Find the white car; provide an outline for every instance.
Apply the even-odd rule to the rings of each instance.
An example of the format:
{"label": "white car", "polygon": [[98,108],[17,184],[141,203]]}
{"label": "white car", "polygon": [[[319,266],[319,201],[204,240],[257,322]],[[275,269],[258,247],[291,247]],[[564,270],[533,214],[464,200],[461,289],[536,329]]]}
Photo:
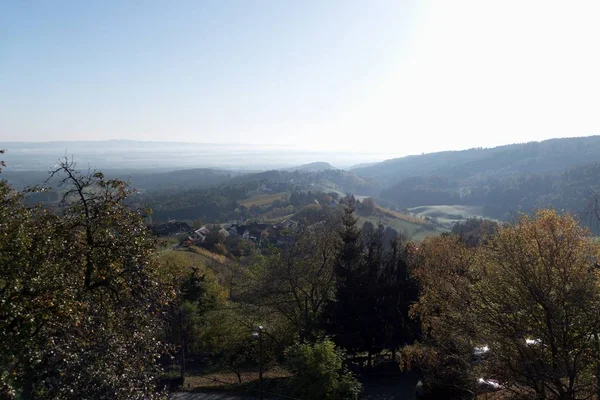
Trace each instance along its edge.
{"label": "white car", "polygon": [[479,378],[478,381],[478,386],[479,390],[488,392],[500,390],[504,388],[504,386],[496,380],[492,379]]}

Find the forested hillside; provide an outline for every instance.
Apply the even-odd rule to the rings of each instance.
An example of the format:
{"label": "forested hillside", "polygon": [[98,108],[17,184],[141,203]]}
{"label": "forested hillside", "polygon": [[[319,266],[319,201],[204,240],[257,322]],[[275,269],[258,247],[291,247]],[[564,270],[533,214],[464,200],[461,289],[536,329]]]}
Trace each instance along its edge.
{"label": "forested hillside", "polygon": [[591,190],[597,191],[600,187],[600,136],[583,138],[560,139],[505,146],[489,149],[473,149],[464,151],[435,153],[390,160],[371,166],[352,170],[359,175],[376,179],[386,188],[381,192],[381,198],[404,208],[433,205],[459,205],[480,206],[484,216],[506,220],[518,212],[529,212],[536,208],[547,207],[569,210],[583,217],[592,198]]}
{"label": "forested hillside", "polygon": [[[331,198],[324,200],[324,195],[328,193],[336,197],[348,193],[357,193],[365,195],[379,194],[380,187],[373,180],[358,177],[352,173],[340,170],[331,170],[316,172],[309,172],[272,170],[258,173],[246,174],[228,178],[223,184],[218,185],[171,189],[155,189],[139,193],[133,200],[147,205],[153,210],[153,220],[158,221],[173,219],[202,219],[206,221],[223,221],[241,218],[257,217],[260,213],[260,206],[270,205],[272,210],[271,217],[282,217],[298,211],[298,207],[319,202],[331,202]],[[269,201],[257,203],[251,199],[258,197]]]}
{"label": "forested hillside", "polygon": [[451,179],[467,180],[468,178],[489,177],[504,177],[517,174],[536,174],[561,170],[573,166],[600,161],[600,136],[592,136],[577,138],[555,139],[538,142],[534,142],[501,146],[487,149],[472,149],[460,151],[449,151],[404,157],[389,160],[366,167],[356,168],[351,170],[360,176],[375,178],[385,186],[390,186],[408,177],[419,176],[442,176]]}

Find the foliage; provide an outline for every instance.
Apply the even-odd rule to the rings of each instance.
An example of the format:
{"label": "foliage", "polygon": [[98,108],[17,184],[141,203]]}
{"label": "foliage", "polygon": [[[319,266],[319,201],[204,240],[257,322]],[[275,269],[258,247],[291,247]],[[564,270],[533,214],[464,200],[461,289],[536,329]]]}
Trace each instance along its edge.
{"label": "foliage", "polygon": [[212,271],[203,268],[193,267],[188,267],[188,272],[178,281],[179,293],[179,299],[173,306],[169,315],[170,326],[168,332],[168,337],[175,346],[185,345],[185,354],[199,354],[205,351],[209,351],[214,348],[218,333],[214,329],[214,320],[210,319],[210,314],[213,310],[226,305],[226,293],[216,280]]}
{"label": "foliage", "polygon": [[497,232],[498,228],[498,223],[494,221],[477,218],[470,218],[463,222],[459,222],[454,225],[452,229],[452,233],[456,234],[469,246],[476,247],[487,242],[487,240]]}
{"label": "foliage", "polygon": [[[325,192],[333,189],[343,192],[352,192],[376,195],[379,191],[379,186],[371,180],[359,177],[350,172],[336,170],[315,172],[269,171],[238,176],[223,175],[215,176],[202,176],[210,182],[214,180],[222,182],[212,186],[208,184],[198,187],[198,183],[174,187],[162,187],[158,190],[154,187],[135,196],[134,201],[143,204],[147,204],[153,211],[153,220],[157,222],[171,219],[186,220],[201,219],[206,222],[216,222],[260,217],[264,214],[269,214],[269,218],[280,217],[294,213],[300,208],[325,198]],[[256,195],[259,188],[264,185],[273,193]],[[188,171],[177,171],[183,175],[188,176]],[[165,177],[156,175],[157,180],[162,181]],[[182,181],[179,177],[175,181]],[[145,182],[149,179],[145,177]]]}
{"label": "foliage", "polygon": [[328,306],[325,317],[327,331],[332,334],[336,343],[350,352],[367,352],[371,365],[371,356],[386,348],[394,353],[401,346],[412,341],[413,325],[409,322],[408,310],[412,302],[416,301],[416,289],[408,274],[408,257],[401,238],[392,229],[385,229],[380,224],[376,229],[369,223],[365,223],[362,231],[357,228],[351,199],[350,206],[346,208],[340,233],[341,242],[335,262],[336,294]]}
{"label": "foliage", "polygon": [[[516,224],[502,226],[486,245],[473,248],[452,235],[426,240],[415,256],[417,267],[414,272],[420,286],[419,300],[412,312],[421,320],[422,334],[418,344],[405,349],[406,363],[416,363],[425,373],[426,381],[430,388],[452,386],[463,389],[456,397],[474,393],[476,378],[482,376],[500,381],[516,398],[561,399],[587,398],[597,394],[600,365],[600,345],[598,339],[600,328],[600,289],[597,262],[600,247],[571,215],[559,216],[555,211],[541,210],[531,217],[523,215]],[[474,354],[476,348],[490,350],[476,364]]]}
{"label": "foliage", "polygon": [[352,374],[343,367],[345,356],[341,350],[337,349],[332,341],[326,340],[312,344],[295,344],[286,350],[287,364],[289,370],[295,373],[292,384],[295,390],[295,394],[303,398],[331,400],[356,399],[361,391],[361,385]]}
{"label": "foliage", "polygon": [[365,198],[361,204],[360,203],[359,211],[362,215],[369,216],[373,215],[376,210],[376,207],[375,202],[373,198]]}
{"label": "foliage", "polygon": [[273,311],[281,315],[289,322],[290,326],[302,340],[312,339],[317,335],[322,311],[326,304],[334,296],[335,282],[335,277],[333,269],[338,242],[336,219],[313,225],[302,224],[296,229],[290,230],[283,235],[283,244],[280,248],[275,250],[264,260],[265,264],[258,270],[254,279],[255,284],[248,302],[259,304],[269,304]]}
{"label": "foliage", "polygon": [[404,364],[407,368],[416,364],[423,373],[426,386],[431,393],[439,392],[446,393],[447,398],[457,398],[470,397],[475,390],[476,374],[471,361],[473,349],[478,343],[474,339],[474,334],[477,324],[469,312],[473,299],[472,287],[475,252],[454,236],[448,235],[424,239],[418,251],[412,255],[415,266],[413,273],[419,284],[419,300],[411,309],[412,316],[421,322],[421,336],[418,342],[403,349]]}
{"label": "foliage", "polygon": [[329,305],[327,313],[327,330],[333,333],[335,342],[343,348],[353,353],[362,349],[362,340],[358,329],[362,311],[360,310],[361,298],[363,266],[363,246],[361,238],[361,232],[357,226],[357,218],[353,215],[354,211],[352,203],[345,208],[340,236],[342,242],[336,258],[335,270],[336,278],[336,297]]}
{"label": "foliage", "polygon": [[599,388],[597,380],[600,363],[600,350],[598,338],[600,331],[600,283],[597,266],[600,247],[571,215],[560,216],[555,212],[543,209],[531,217],[523,215],[517,224],[503,228],[492,242],[481,250],[478,262],[478,280],[474,287],[477,294],[473,309],[479,325],[478,334],[489,345],[492,356],[485,367],[487,373],[512,386],[523,395],[534,392],[537,397],[572,399],[595,395]]}
{"label": "foliage", "polygon": [[165,294],[169,291],[160,277],[154,251],[155,243],[144,225],[142,210],[131,210],[123,204],[129,192],[124,182],[105,179],[101,173],[80,174],[73,169],[73,165],[65,160],[55,172],[63,174],[65,196],[58,214],[39,207],[25,208],[20,197],[4,182],[0,183],[0,298],[0,364],[2,385],[23,398],[42,398],[65,399],[94,398],[129,399],[158,397],[154,380],[158,373],[156,359],[166,350],[156,335],[161,329],[162,312],[169,299]]}

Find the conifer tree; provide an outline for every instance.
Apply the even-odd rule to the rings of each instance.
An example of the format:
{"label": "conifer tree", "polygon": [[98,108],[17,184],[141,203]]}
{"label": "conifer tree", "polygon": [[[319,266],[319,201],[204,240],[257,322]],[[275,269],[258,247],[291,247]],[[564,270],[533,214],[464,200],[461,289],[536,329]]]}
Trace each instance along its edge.
{"label": "conifer tree", "polygon": [[361,296],[362,288],[363,250],[363,246],[361,238],[361,233],[357,226],[357,219],[354,215],[354,200],[350,197],[342,219],[342,227],[340,231],[341,243],[334,268],[336,275],[336,297],[331,303],[326,318],[328,331],[332,333],[337,344],[353,353],[363,349],[363,343],[359,329],[362,315],[362,311],[359,305],[362,301]]}

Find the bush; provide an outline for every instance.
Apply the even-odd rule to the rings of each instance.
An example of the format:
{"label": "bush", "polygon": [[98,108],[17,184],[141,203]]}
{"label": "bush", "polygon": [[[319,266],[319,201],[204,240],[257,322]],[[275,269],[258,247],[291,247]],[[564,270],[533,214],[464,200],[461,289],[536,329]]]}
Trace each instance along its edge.
{"label": "bush", "polygon": [[286,349],[287,366],[295,375],[292,379],[292,386],[298,397],[315,399],[336,400],[356,399],[362,390],[361,385],[352,373],[342,366],[346,355],[341,350],[337,349],[331,340],[327,339],[317,343],[296,344]]}

